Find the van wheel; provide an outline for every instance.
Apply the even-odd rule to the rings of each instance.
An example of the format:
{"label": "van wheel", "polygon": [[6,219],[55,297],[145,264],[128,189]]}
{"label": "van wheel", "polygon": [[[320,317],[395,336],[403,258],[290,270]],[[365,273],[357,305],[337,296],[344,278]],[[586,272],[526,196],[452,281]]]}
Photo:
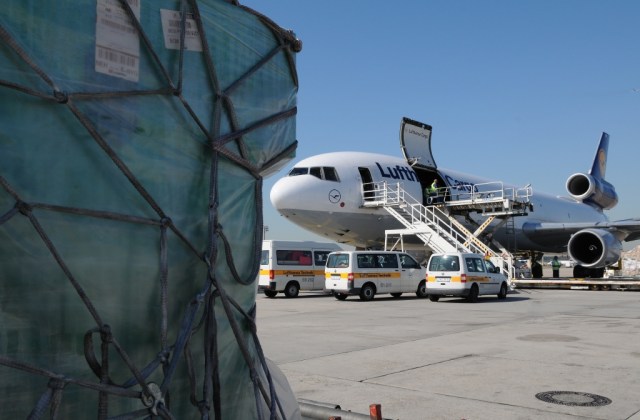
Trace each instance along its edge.
{"label": "van wheel", "polygon": [[346,299],[348,295],[343,293],[335,293],[334,296],[337,300],[343,301],[346,300]]}
{"label": "van wheel", "polygon": [[373,299],[375,295],[375,290],[374,286],[370,283],[366,284],[361,288],[359,296],[361,300],[365,301],[369,301]]}
{"label": "van wheel", "polygon": [[471,288],[469,294],[466,299],[469,302],[477,302],[479,294],[479,289],[477,285],[477,284],[474,283]]}
{"label": "van wheel", "polygon": [[400,292],[396,292],[398,293],[390,293],[392,297],[397,298],[401,297],[402,293]]}
{"label": "van wheel", "polygon": [[426,286],[426,281],[424,280],[423,279],[420,283],[416,292],[416,296],[420,298],[425,298],[428,296]]}
{"label": "van wheel", "polygon": [[297,282],[292,282],[288,283],[284,290],[284,293],[286,297],[290,298],[297,297],[299,293],[299,286]]}
{"label": "van wheel", "polygon": [[440,298],[440,296],[438,295],[429,295],[429,300],[433,302],[438,302]]}
{"label": "van wheel", "polygon": [[499,300],[500,299],[506,299],[507,295],[507,284],[503,282],[501,285],[500,290],[497,296]]}
{"label": "van wheel", "polygon": [[278,292],[277,291],[269,290],[264,290],[264,293],[266,297],[272,298],[276,296]]}

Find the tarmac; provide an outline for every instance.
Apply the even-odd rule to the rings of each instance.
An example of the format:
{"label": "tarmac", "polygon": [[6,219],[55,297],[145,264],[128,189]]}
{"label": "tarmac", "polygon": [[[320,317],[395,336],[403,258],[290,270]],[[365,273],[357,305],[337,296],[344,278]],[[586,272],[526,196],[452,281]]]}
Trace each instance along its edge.
{"label": "tarmac", "polygon": [[372,302],[361,302],[355,295],[342,302],[318,292],[301,292],[300,297],[289,299],[280,294],[275,299],[257,296],[257,318],[258,334],[265,354],[282,369],[298,400],[338,406],[343,410],[369,415],[369,404],[380,404],[383,418],[400,419],[640,419],[640,293],[636,291],[613,291],[538,289],[515,289],[504,301],[492,296],[482,296],[476,304],[457,298],[443,298],[437,303],[408,294],[397,299],[378,294]]}

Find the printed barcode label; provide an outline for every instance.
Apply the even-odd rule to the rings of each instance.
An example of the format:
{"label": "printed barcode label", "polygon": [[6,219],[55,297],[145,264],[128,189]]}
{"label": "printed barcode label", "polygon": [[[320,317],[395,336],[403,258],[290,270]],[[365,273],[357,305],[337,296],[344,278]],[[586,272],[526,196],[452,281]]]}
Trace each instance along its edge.
{"label": "printed barcode label", "polygon": [[[98,0],[96,7],[97,14],[96,29],[95,71],[101,73],[135,82],[139,80],[140,51],[138,31],[127,13],[118,0]],[[126,0],[138,20],[140,15],[140,0]]]}

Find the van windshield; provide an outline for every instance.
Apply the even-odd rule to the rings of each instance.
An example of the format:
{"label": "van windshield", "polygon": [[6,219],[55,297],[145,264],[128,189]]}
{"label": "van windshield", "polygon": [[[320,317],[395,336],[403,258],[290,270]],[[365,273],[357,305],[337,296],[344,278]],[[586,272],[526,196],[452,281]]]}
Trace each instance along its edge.
{"label": "van windshield", "polygon": [[429,271],[459,271],[460,269],[459,257],[454,255],[449,255],[445,256],[432,256],[429,265]]}
{"label": "van windshield", "polygon": [[261,255],[260,265],[268,265],[269,261],[269,250],[262,250]]}

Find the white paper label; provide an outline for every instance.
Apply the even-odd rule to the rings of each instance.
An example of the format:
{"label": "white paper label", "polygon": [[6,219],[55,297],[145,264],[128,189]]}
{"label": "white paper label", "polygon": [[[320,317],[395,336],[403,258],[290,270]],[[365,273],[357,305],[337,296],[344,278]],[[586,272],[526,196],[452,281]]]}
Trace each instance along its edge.
{"label": "white paper label", "polygon": [[[101,73],[135,82],[139,80],[140,49],[138,32],[124,9],[120,4],[119,0],[97,0],[95,71]],[[140,0],[127,0],[136,17],[140,18]]]}
{"label": "white paper label", "polygon": [[[180,45],[181,13],[178,11],[161,9],[161,18],[164,36],[165,48],[180,50]],[[185,50],[190,51],[202,52],[203,50],[199,32],[195,21],[190,13],[186,15],[185,24],[185,35],[184,46]]]}

